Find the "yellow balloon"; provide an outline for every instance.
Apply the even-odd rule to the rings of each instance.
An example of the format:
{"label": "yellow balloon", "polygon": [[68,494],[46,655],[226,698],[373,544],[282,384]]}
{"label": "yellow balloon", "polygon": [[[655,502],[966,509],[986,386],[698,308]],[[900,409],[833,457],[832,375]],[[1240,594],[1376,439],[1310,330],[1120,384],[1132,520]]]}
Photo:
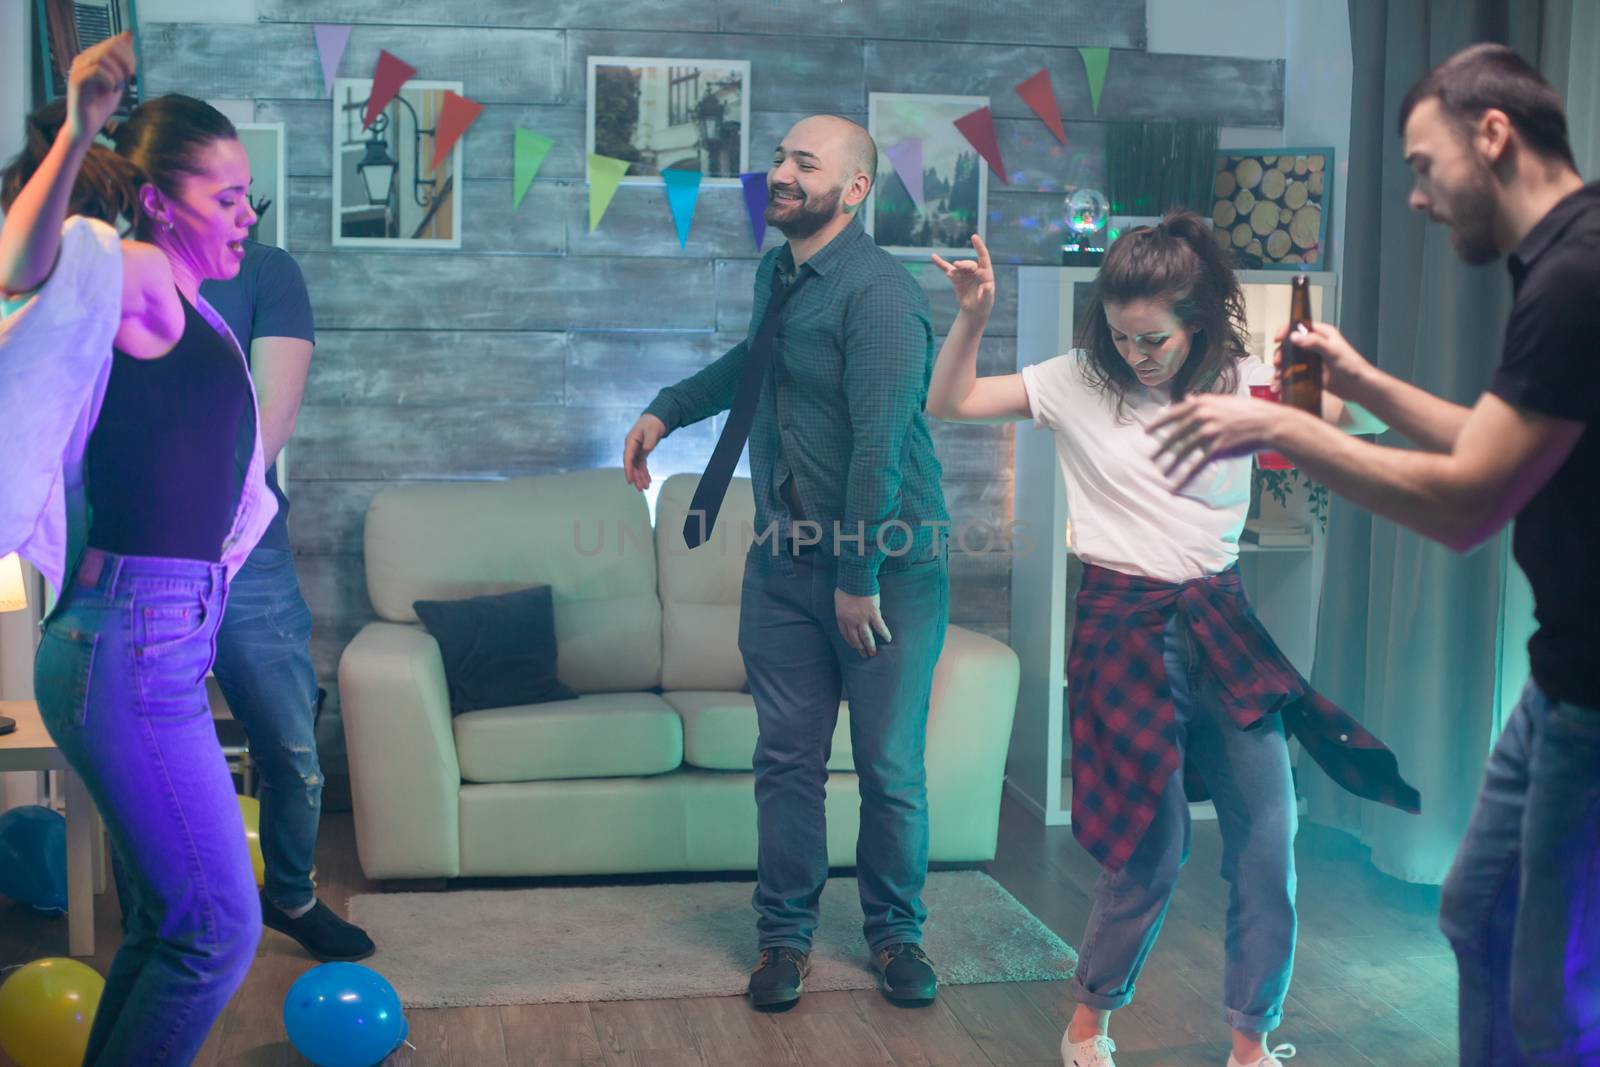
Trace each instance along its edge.
{"label": "yellow balloon", "polygon": [[46,958],[27,964],[11,974],[0,987],[0,1048],[20,1067],[78,1067],[82,1063],[91,1027],[105,985],[102,976],[80,961],[64,958]]}
{"label": "yellow balloon", "polygon": [[254,876],[258,888],[264,886],[264,861],[261,849],[259,824],[260,820],[260,811],[259,802],[256,798],[240,795],[236,797],[241,811]]}

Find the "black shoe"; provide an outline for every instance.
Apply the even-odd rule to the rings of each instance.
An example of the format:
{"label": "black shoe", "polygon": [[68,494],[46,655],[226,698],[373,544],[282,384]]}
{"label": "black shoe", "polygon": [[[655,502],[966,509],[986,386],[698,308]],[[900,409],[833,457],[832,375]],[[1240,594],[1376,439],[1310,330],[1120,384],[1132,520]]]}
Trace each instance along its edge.
{"label": "black shoe", "polygon": [[340,918],[318,900],[309,911],[297,917],[290,917],[263,895],[260,900],[265,926],[283,933],[295,940],[309,953],[320,962],[361,960],[371,956],[375,950],[374,943],[362,929]]}
{"label": "black shoe", "polygon": [[758,1010],[773,1012],[785,1011],[797,1004],[803,992],[803,979],[809,971],[809,954],[786,945],[761,949],[758,961],[749,981],[748,990],[752,1006]]}
{"label": "black shoe", "polygon": [[887,999],[899,1005],[923,1005],[931,1003],[937,995],[938,981],[931,962],[918,944],[908,942],[891,945],[875,954],[874,962],[879,973],[881,990]]}

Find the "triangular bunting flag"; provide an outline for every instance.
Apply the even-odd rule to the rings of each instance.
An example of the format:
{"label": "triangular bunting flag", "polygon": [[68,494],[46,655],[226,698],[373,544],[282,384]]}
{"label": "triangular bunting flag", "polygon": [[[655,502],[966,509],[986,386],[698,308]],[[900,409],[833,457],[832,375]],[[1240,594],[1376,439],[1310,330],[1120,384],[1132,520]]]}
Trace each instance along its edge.
{"label": "triangular bunting flag", "polygon": [[381,50],[376,65],[363,125],[363,130],[369,127],[375,119],[392,101],[406,82],[417,73],[416,69],[385,50]]}
{"label": "triangular bunting flag", "polygon": [[1058,105],[1047,67],[1041,69],[1017,86],[1016,91],[1033,112],[1046,124],[1062,145],[1066,144],[1066,137]]}
{"label": "triangular bunting flag", "polygon": [[909,138],[886,149],[886,154],[902,184],[919,210],[924,208],[925,200],[923,177],[923,146],[920,138]]}
{"label": "triangular bunting flag", "polygon": [[1090,91],[1093,110],[1097,115],[1109,61],[1110,49],[1103,47],[1079,47],[1079,51],[1084,63]]}
{"label": "triangular bunting flag", "polygon": [[767,175],[763,172],[747,172],[740,175],[747,212],[751,225],[756,251],[759,252],[763,244],[766,226],[765,212],[768,201]]}
{"label": "triangular bunting flag", "polygon": [[436,171],[443,160],[464,133],[482,113],[484,105],[445,89],[441,107],[435,123],[434,150],[431,167]]}
{"label": "triangular bunting flag", "polygon": [[991,111],[987,105],[954,120],[954,125],[973,146],[1000,178],[1003,183],[1008,183],[997,141]]}
{"label": "triangular bunting flag", "polygon": [[662,172],[670,209],[680,242],[680,248],[686,247],[702,177],[702,172],[670,168]]}
{"label": "triangular bunting flag", "polygon": [[333,84],[343,55],[346,49],[352,28],[348,25],[316,24],[313,29],[325,83],[325,93],[331,96]]}
{"label": "triangular bunting flag", "polygon": [[589,227],[590,233],[596,228],[608,207],[630,165],[629,161],[591,153],[588,158],[589,194]]}
{"label": "triangular bunting flag", "polygon": [[523,128],[517,128],[515,132],[514,151],[514,209],[519,207],[553,143],[552,139]]}

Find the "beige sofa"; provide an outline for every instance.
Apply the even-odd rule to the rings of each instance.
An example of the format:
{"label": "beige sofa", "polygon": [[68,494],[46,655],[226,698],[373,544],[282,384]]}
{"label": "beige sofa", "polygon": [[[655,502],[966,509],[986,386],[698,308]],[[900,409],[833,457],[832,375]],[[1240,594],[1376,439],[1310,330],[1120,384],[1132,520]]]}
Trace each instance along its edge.
{"label": "beige sofa", "polygon": [[[367,877],[385,879],[755,869],[756,823],[751,767],[757,724],[737,645],[740,587],[754,509],[748,480],[735,480],[712,540],[690,554],[680,530],[697,479],[680,474],[665,481],[658,502],[659,540],[654,535],[645,501],[616,468],[497,482],[412,486],[381,491],[370,504],[365,527],[366,577],[376,615],[342,653],[339,676],[360,862]],[[932,861],[985,861],[994,854],[1003,775],[1018,683],[1018,659],[1008,646],[952,625],[934,680],[927,757]],[[451,718],[439,646],[417,620],[412,602],[507,591],[540,582],[553,587],[561,680],[580,694],[579,700],[471,712]],[[846,710],[842,708],[829,765],[827,808],[830,864],[853,865],[859,813]]]}

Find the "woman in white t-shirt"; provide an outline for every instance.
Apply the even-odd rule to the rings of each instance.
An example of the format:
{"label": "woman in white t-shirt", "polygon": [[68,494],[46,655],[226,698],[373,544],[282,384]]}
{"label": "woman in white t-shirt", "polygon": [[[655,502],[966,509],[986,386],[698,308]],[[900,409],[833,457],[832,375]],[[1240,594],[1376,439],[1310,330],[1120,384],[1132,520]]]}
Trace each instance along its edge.
{"label": "woman in white t-shirt", "polygon": [[[1224,846],[1223,874],[1232,884],[1226,939],[1225,1008],[1234,1039],[1228,1067],[1272,1067],[1294,1053],[1291,1045],[1269,1051],[1264,1038],[1279,1024],[1292,966],[1296,927],[1293,852],[1297,813],[1280,696],[1310,696],[1251,614],[1234,569],[1250,496],[1251,458],[1217,462],[1177,494],[1151,458],[1157,446],[1144,429],[1188,393],[1211,391],[1248,395],[1249,385],[1272,383],[1273,369],[1247,353],[1242,293],[1208,222],[1189,212],[1121,237],[1107,253],[1073,351],[1006,375],[977,377],[976,352],[994,297],[993,271],[981,238],[973,237],[978,258],[951,263],[934,256],[955,287],[961,310],[937,359],[926,406],[938,418],[963,421],[1030,420],[1054,432],[1072,520],[1073,547],[1085,565],[1068,674],[1073,729],[1074,831],[1103,867],[1070,993],[1077,1004],[1061,1046],[1065,1067],[1112,1067],[1109,1013],[1131,1001],[1136,979],[1156,938],[1190,842],[1184,764],[1199,774],[1216,802]],[[1324,728],[1309,716],[1289,723],[1295,733]],[[1325,414],[1336,423],[1352,421],[1336,401]],[[1354,730],[1326,707],[1346,743]]]}

